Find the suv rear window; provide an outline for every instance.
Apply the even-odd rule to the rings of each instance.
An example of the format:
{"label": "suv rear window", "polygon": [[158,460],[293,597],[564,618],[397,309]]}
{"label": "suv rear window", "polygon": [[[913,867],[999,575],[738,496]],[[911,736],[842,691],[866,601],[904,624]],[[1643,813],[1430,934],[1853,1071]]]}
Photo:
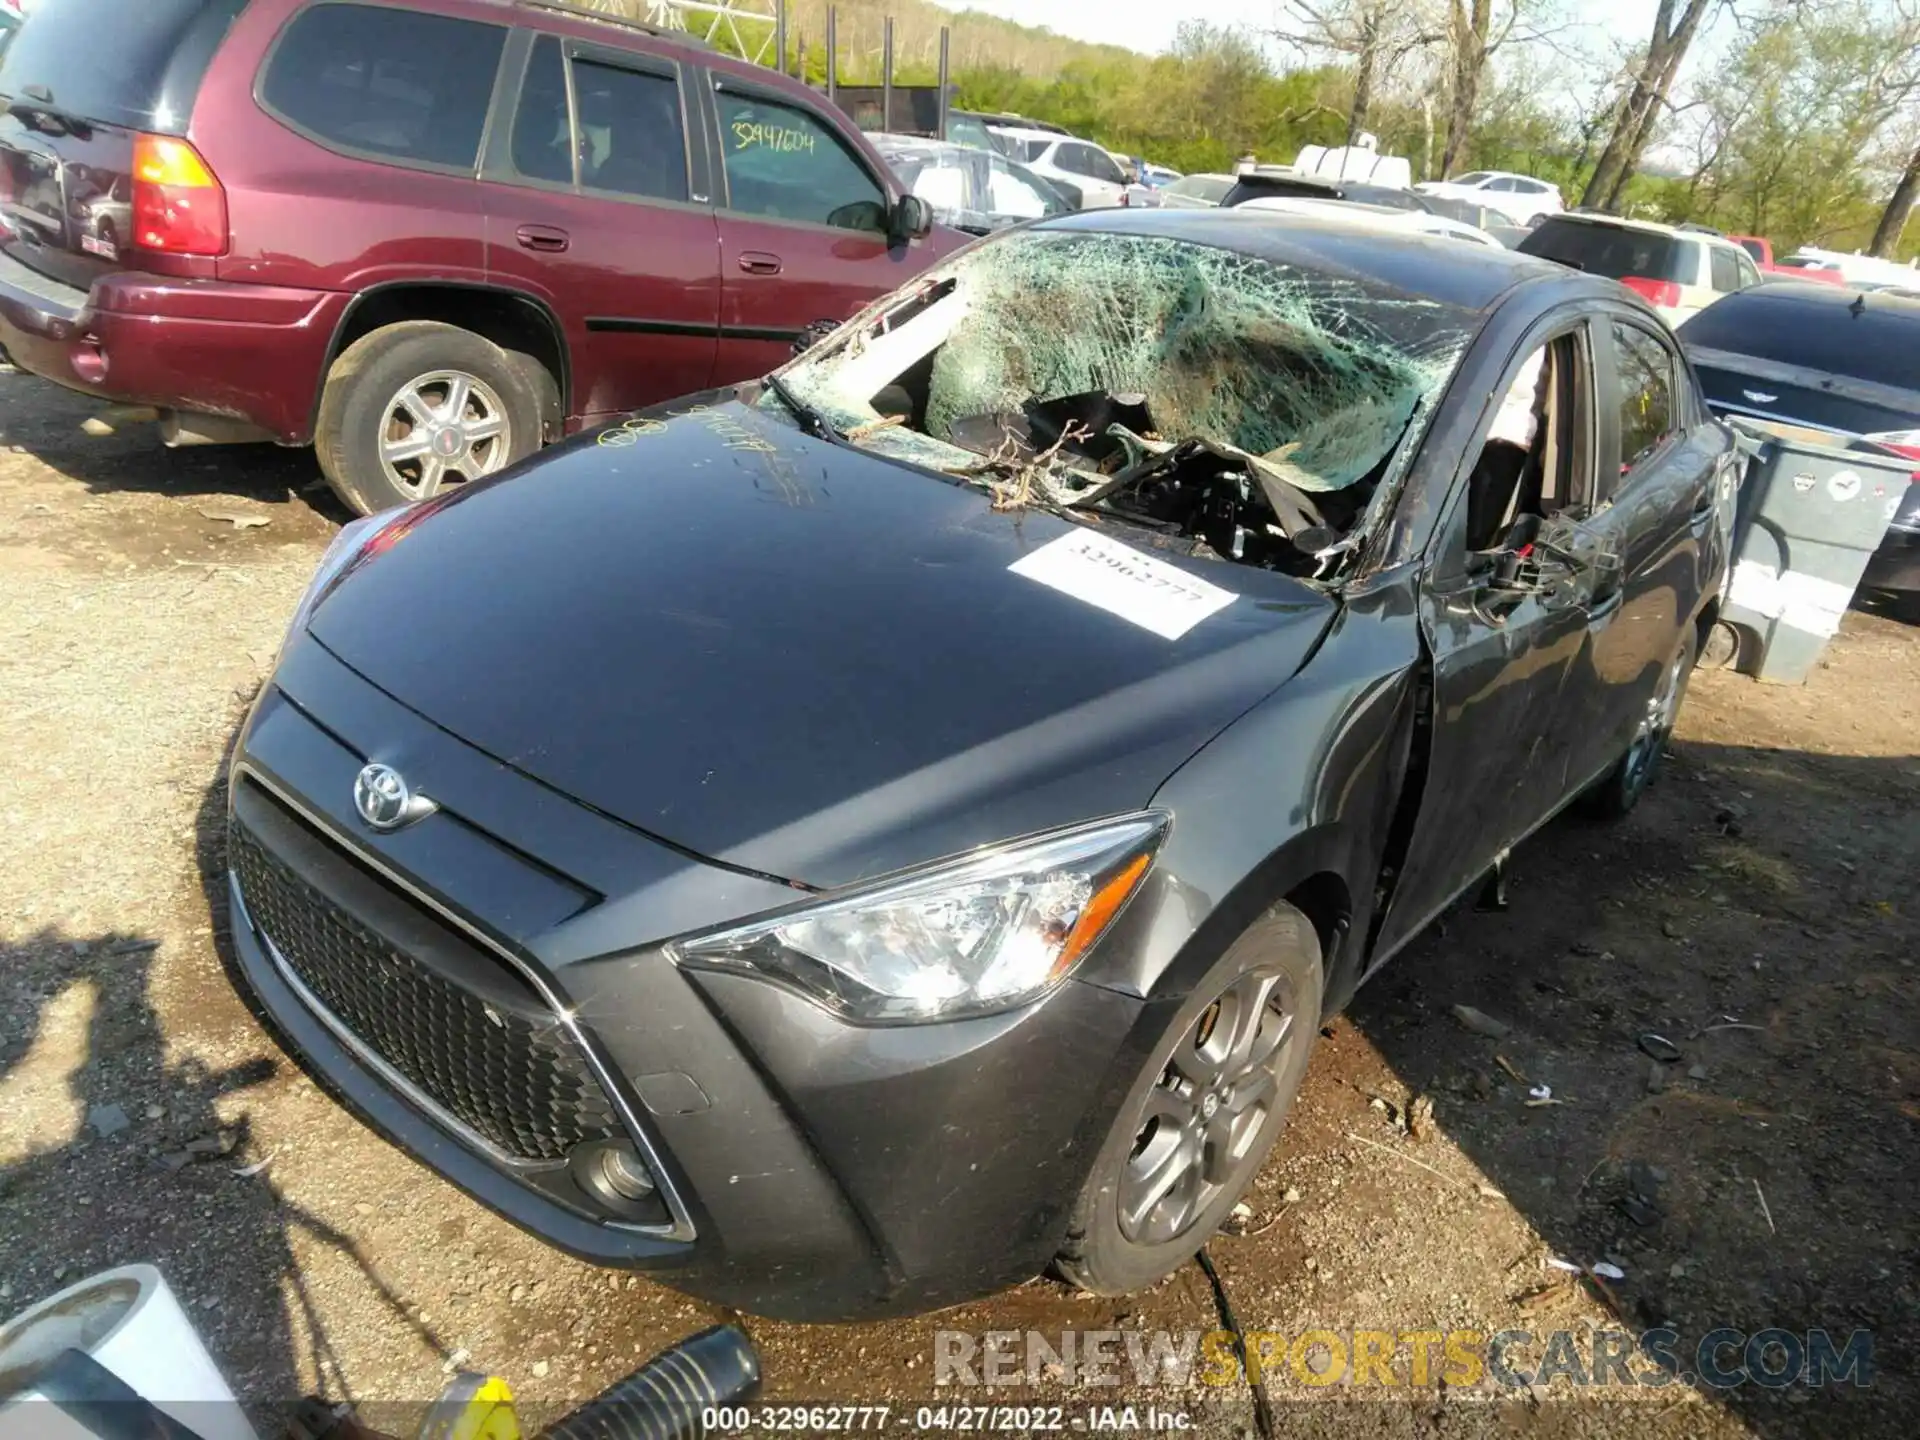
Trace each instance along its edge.
{"label": "suv rear window", "polygon": [[428,166],[469,169],[475,165],[506,34],[506,28],[437,15],[348,3],[327,3],[303,11],[279,37],[261,84],[261,98],[276,115],[320,142],[339,149]]}
{"label": "suv rear window", "polygon": [[1866,295],[1856,313],[1853,294],[1843,288],[1819,286],[1819,293],[1811,296],[1766,284],[1725,297],[1688,318],[1678,334],[1684,344],[1752,356],[1782,364],[1920,392],[1920,304]]}
{"label": "suv rear window", "polygon": [[1550,218],[1531,231],[1517,247],[1521,252],[1546,258],[1591,274],[1617,279],[1629,277],[1690,282],[1683,245],[1668,235],[1626,227]]}
{"label": "suv rear window", "polygon": [[25,24],[0,49],[0,95],[12,101],[42,102],[57,112],[102,123],[175,134],[185,133],[201,80],[228,28],[250,0],[39,0]]}
{"label": "suv rear window", "polygon": [[1278,197],[1299,197],[1319,199],[1338,199],[1338,193],[1328,184],[1296,180],[1280,176],[1254,174],[1239,177],[1220,202],[1223,207],[1233,207],[1255,198]]}

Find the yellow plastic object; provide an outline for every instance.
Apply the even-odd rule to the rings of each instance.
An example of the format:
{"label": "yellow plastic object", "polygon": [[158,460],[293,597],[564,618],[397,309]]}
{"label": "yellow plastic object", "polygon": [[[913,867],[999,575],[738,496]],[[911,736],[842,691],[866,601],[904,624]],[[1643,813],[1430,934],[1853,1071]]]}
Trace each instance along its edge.
{"label": "yellow plastic object", "polygon": [[434,1403],[418,1433],[418,1440],[523,1440],[510,1388],[502,1378],[462,1371]]}

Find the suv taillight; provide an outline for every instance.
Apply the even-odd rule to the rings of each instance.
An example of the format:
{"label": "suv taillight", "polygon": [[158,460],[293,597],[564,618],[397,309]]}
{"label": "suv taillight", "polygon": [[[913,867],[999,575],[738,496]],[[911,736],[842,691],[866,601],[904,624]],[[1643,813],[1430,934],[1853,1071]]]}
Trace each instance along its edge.
{"label": "suv taillight", "polygon": [[135,137],[133,156],[133,188],[132,203],[135,244],[147,250],[175,255],[218,256],[228,249],[228,221],[225,190],[193,146],[177,138],[142,134]]}
{"label": "suv taillight", "polygon": [[1648,279],[1643,277],[1631,276],[1622,278],[1621,283],[1634,290],[1655,307],[1677,308],[1681,301],[1681,288],[1678,282]]}

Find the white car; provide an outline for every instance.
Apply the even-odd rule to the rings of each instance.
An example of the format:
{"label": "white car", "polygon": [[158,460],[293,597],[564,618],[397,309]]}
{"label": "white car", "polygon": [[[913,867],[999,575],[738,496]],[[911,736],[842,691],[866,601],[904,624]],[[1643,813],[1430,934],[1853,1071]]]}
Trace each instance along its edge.
{"label": "white car", "polygon": [[1158,205],[1158,196],[1146,186],[1129,183],[1120,165],[1107,150],[1089,141],[1040,130],[997,126],[988,128],[999,138],[1008,157],[1044,177],[1065,183],[1082,196],[1081,209]]}
{"label": "white car", "polygon": [[1269,197],[1246,200],[1232,209],[1232,213],[1303,216],[1330,219],[1363,229],[1422,234],[1500,248],[1501,242],[1492,234],[1468,223],[1429,212],[1332,199],[1305,197]]}
{"label": "white car", "polygon": [[1565,209],[1562,196],[1556,185],[1527,176],[1505,171],[1474,171],[1445,182],[1423,182],[1412,187],[1419,192],[1468,201],[1501,213],[1518,225],[1529,225],[1538,217],[1558,213]]}

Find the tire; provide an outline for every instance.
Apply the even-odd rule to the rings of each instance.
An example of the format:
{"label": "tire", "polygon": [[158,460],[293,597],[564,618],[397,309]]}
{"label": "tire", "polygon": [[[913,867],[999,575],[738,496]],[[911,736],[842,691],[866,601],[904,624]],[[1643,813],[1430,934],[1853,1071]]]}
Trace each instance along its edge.
{"label": "tire", "polygon": [[1695,665],[1696,630],[1692,624],[1685,625],[1679,648],[1663,672],[1635,735],[1616,764],[1588,790],[1583,806],[1598,819],[1619,819],[1632,810],[1657,775],[1663,751],[1684,700],[1688,682]]}
{"label": "tire", "polygon": [[[1056,1267],[1068,1281],[1097,1294],[1118,1295],[1146,1288],[1178,1268],[1208,1241],[1255,1177],[1286,1121],[1319,1030],[1324,984],[1319,941],[1310,921],[1284,902],[1269,911],[1234,942],[1179,1009],[1124,1101],[1073,1210]],[[1255,1017],[1248,1068],[1233,1080],[1241,1015]],[[1153,1181],[1166,1179],[1164,1167],[1181,1170],[1169,1188]]]}
{"label": "tire", "polygon": [[540,448],[558,393],[543,368],[528,357],[504,350],[473,332],[434,322],[406,321],[375,330],[348,347],[329,370],[319,410],[315,446],[321,469],[343,501],[362,515],[423,499],[445,487],[497,472]]}

